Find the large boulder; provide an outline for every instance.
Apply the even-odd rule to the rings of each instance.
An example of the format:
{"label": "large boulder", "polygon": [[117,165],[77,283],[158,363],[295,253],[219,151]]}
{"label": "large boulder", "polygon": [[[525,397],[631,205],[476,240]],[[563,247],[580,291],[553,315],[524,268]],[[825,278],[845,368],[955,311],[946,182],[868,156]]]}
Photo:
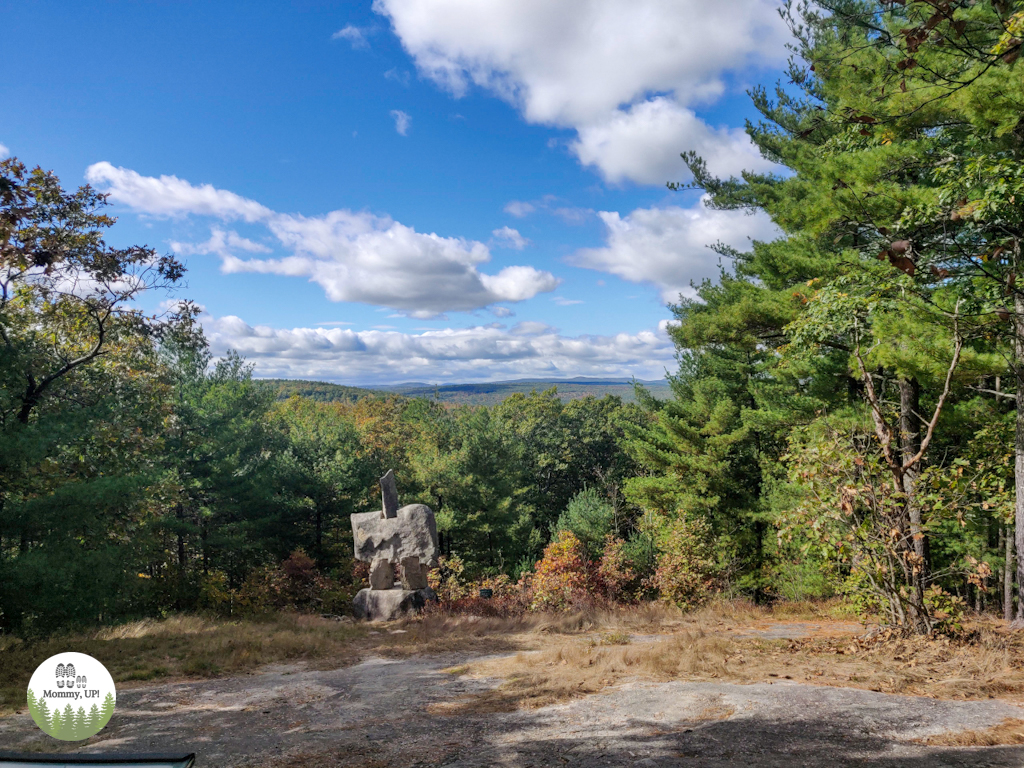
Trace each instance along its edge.
{"label": "large boulder", "polygon": [[372,621],[386,621],[400,618],[404,615],[422,610],[428,601],[437,599],[433,590],[428,587],[426,589],[408,590],[400,588],[386,589],[363,589],[358,592],[353,601],[355,616],[360,619],[366,619]]}
{"label": "large boulder", "polygon": [[396,563],[414,555],[430,568],[436,565],[439,552],[437,531],[434,513],[428,506],[421,504],[411,504],[400,508],[395,518],[384,518],[380,511],[352,514],[351,519],[354,542],[354,555],[357,560],[371,563],[378,559],[385,559]]}

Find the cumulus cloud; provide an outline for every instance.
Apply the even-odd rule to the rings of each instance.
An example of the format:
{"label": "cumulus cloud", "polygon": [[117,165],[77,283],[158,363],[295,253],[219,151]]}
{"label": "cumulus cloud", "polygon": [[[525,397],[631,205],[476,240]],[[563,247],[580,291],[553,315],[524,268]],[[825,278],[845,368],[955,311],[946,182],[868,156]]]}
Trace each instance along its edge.
{"label": "cumulus cloud", "polygon": [[334,33],[331,37],[332,40],[342,39],[348,41],[351,45],[353,49],[369,49],[369,44],[364,29],[349,24],[340,30]]}
{"label": "cumulus cloud", "polygon": [[623,218],[616,212],[598,212],[606,228],[604,247],[579,250],[570,257],[570,263],[582,267],[608,272],[631,282],[652,284],[659,289],[664,301],[677,301],[680,294],[692,299],[696,294],[690,284],[718,274],[718,256],[707,247],[719,242],[741,250],[748,250],[751,240],[772,240],[780,234],[767,216],[760,212],[750,215],[742,211],[727,211],[710,209],[705,205],[706,195],[692,208],[673,207],[638,209]]}
{"label": "cumulus cloud", "polygon": [[394,120],[397,133],[403,136],[407,136],[412,117],[406,112],[399,110],[391,110],[390,115]]}
{"label": "cumulus cloud", "polygon": [[512,248],[518,250],[524,249],[530,242],[527,238],[523,237],[516,229],[506,226],[493,230],[492,234],[497,245]]}
{"label": "cumulus cloud", "polygon": [[236,316],[216,318],[203,317],[203,325],[214,352],[220,355],[233,348],[253,363],[259,376],[273,377],[342,379],[356,383],[392,383],[403,380],[462,381],[477,380],[502,378],[595,376],[657,378],[673,366],[674,347],[662,328],[633,334],[564,336],[544,323],[522,322],[508,330],[498,323],[464,329],[449,329],[410,333],[382,330],[357,331],[341,328],[305,328],[283,329],[250,325]]}
{"label": "cumulus cloud", "polygon": [[264,245],[243,237],[233,230],[226,231],[214,226],[211,230],[211,236],[207,241],[200,243],[191,243],[175,241],[170,241],[170,245],[173,251],[180,255],[201,255],[212,254],[224,257],[229,256],[232,251],[240,250],[252,253],[270,253],[272,249]]}
{"label": "cumulus cloud", "polygon": [[763,171],[771,168],[772,164],[761,156],[741,128],[711,128],[690,110],[667,98],[658,97],[609,114],[605,119],[579,127],[577,138],[569,147],[584,165],[595,167],[608,182],[620,182],[628,179],[642,183],[661,184],[684,175],[687,171],[680,158],[681,149],[694,150],[705,159],[711,172],[721,176],[739,175],[743,170]]}
{"label": "cumulus cloud", "polygon": [[194,253],[214,253],[222,258],[222,270],[228,273],[253,272],[306,278],[322,286],[330,300],[367,303],[395,309],[414,317],[435,317],[447,311],[471,311],[499,302],[521,301],[555,289],[560,281],[550,273],[527,266],[509,266],[492,275],[481,272],[479,267],[491,259],[487,245],[462,238],[421,233],[386,216],[340,209],[321,216],[308,217],[296,214],[280,214],[236,194],[207,185],[195,186],[174,176],[144,177],[133,171],[100,163],[89,167],[86,177],[109,193],[112,199],[141,213],[165,216],[205,215],[227,220],[240,218],[261,223],[290,254],[280,258],[239,257],[235,252],[264,253],[264,245],[215,228],[209,242],[198,244],[177,244]]}
{"label": "cumulus cloud", "polygon": [[87,181],[94,185],[103,186],[112,201],[126,205],[141,213],[163,216],[206,215],[226,220],[241,219],[248,222],[265,221],[273,216],[273,211],[260,204],[226,190],[215,189],[211,184],[193,185],[175,176],[146,177],[132,170],[114,166],[108,162],[104,161],[89,166],[85,175]]}
{"label": "cumulus cloud", "polygon": [[[724,92],[726,74],[743,72],[752,66],[776,65],[784,62],[787,31],[778,16],[776,0],[733,0],[729,2],[705,2],[701,0],[549,0],[540,3],[517,0],[374,0],[374,10],[387,18],[421,73],[457,97],[466,93],[471,84],[483,88],[518,107],[528,122],[578,129],[582,134],[572,150],[615,151],[614,143],[585,142],[582,131],[600,131],[617,117],[654,98],[669,99],[679,110],[714,100]],[[620,176],[646,184],[653,173],[642,160],[634,172],[630,167],[619,171]],[[723,135],[704,126],[708,143],[737,141],[732,134]],[[620,134],[632,126],[642,141],[644,125],[635,117],[617,128]],[[676,146],[674,166],[661,173],[678,173],[678,152],[696,147]],[[592,156],[586,162],[604,169]],[[676,134],[683,141],[691,135]]]}

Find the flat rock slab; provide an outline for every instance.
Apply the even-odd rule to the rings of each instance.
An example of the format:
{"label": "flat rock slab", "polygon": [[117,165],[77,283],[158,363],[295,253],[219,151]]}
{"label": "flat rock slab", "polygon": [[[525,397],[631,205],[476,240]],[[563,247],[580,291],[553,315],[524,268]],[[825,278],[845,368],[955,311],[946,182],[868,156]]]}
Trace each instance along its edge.
{"label": "flat rock slab", "polygon": [[357,560],[369,562],[379,559],[384,559],[397,563],[406,557],[415,556],[428,565],[436,563],[439,554],[436,521],[433,511],[424,504],[411,504],[400,508],[395,518],[382,518],[380,511],[354,514],[350,516],[354,540],[354,555]]}
{"label": "flat rock slab", "polygon": [[436,600],[436,596],[432,589],[405,590],[400,587],[389,589],[363,589],[358,592],[353,600],[354,611],[357,618],[373,621],[388,621],[399,618],[404,615],[422,610],[429,600]]}
{"label": "flat rock slab", "polygon": [[333,672],[306,670],[299,665],[281,666],[242,677],[164,684],[120,691],[113,720],[98,736],[79,746],[57,742],[41,733],[27,714],[0,718],[0,743],[9,750],[146,752],[184,750],[197,752],[197,766],[320,766],[445,766],[452,768],[551,766],[577,768],[596,766],[694,766],[704,768],[747,766],[833,768],[849,766],[907,768],[1024,766],[1024,747],[959,748],[927,747],[910,740],[938,733],[983,728],[1024,716],[1024,709],[1002,701],[946,701],[792,683],[742,685],[692,682],[630,683],[568,703],[530,711],[436,715],[434,705],[454,701],[471,702],[501,682],[449,674],[442,670],[481,658],[462,653],[397,660],[372,659]]}

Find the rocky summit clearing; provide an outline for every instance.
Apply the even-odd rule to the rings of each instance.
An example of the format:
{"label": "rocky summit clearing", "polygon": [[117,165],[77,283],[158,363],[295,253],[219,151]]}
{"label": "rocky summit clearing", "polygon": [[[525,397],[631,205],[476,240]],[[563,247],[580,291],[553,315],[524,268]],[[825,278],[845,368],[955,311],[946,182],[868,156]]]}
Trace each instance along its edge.
{"label": "rocky summit clearing", "polygon": [[[334,766],[376,768],[388,766],[737,766],[1018,766],[1024,763],[1024,719],[1016,648],[1009,634],[994,633],[969,645],[939,640],[866,639],[863,625],[824,618],[810,622],[751,615],[706,615],[651,624],[636,619],[613,622],[576,617],[528,626],[501,619],[437,617],[355,628],[346,667],[322,658],[264,665],[247,674],[122,684],[114,717],[104,731],[81,745],[63,744],[43,736],[24,711],[0,718],[0,744],[25,751],[196,751],[198,766]],[[518,651],[486,652],[493,633]]]}

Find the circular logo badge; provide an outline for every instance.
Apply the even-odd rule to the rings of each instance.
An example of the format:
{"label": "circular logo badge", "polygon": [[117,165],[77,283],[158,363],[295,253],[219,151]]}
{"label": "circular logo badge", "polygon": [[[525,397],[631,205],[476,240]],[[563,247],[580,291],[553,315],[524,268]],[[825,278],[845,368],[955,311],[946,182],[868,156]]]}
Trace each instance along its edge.
{"label": "circular logo badge", "polygon": [[99,732],[112,717],[116,701],[116,691],[112,677],[104,666],[91,656],[73,652],[67,652],[50,657],[37,668],[31,678],[27,693],[27,700],[30,712],[37,725],[50,736],[65,741],[77,741],[89,738]]}

